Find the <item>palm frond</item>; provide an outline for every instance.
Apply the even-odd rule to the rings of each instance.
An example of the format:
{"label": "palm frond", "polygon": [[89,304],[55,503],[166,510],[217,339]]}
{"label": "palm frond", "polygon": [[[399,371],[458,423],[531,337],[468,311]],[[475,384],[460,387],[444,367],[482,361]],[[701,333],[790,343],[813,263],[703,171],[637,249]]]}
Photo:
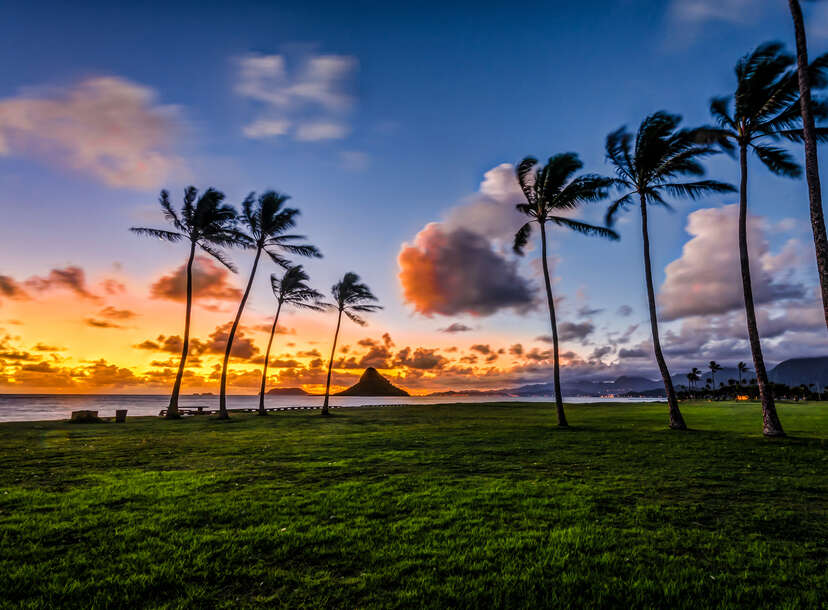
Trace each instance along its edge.
{"label": "palm frond", "polygon": [[556,216],[550,216],[549,221],[559,226],[563,226],[580,233],[604,238],[614,240],[620,239],[619,234],[610,228],[593,225],[579,221],[564,217]]}
{"label": "palm frond", "polygon": [[136,227],[131,227],[130,231],[139,235],[153,237],[166,241],[172,242],[174,243],[182,240],[186,237],[183,234],[164,230],[150,228]]}
{"label": "palm frond", "polygon": [[712,180],[704,180],[700,181],[681,183],[669,183],[659,185],[659,188],[665,190],[673,197],[685,197],[694,200],[709,194],[716,193],[726,193],[736,191],[735,187],[729,184]]}
{"label": "palm frond", "polygon": [[517,255],[524,255],[523,249],[528,242],[531,232],[531,222],[526,222],[515,234],[513,245],[513,250]]}
{"label": "palm frond", "polygon": [[197,245],[202,249],[232,272],[237,274],[237,269],[233,262],[219,249],[212,244],[202,241]]}
{"label": "palm frond", "polygon": [[520,186],[528,202],[533,204],[534,200],[534,180],[529,179],[534,177],[533,169],[538,163],[537,159],[530,156],[525,158],[516,166],[516,175]]}
{"label": "palm frond", "polygon": [[345,309],[343,312],[348,318],[357,324],[364,327],[367,323],[367,321],[361,317],[349,310]]}
{"label": "palm frond", "polygon": [[615,219],[615,217],[620,210],[625,210],[630,203],[632,202],[634,193],[630,192],[615,200],[608,208],[605,218],[605,224],[608,226],[613,226]]}
{"label": "palm frond", "polygon": [[795,161],[790,153],[784,149],[768,145],[754,145],[753,148],[755,152],[764,165],[772,172],[777,175],[792,178],[799,178],[802,173],[802,167]]}

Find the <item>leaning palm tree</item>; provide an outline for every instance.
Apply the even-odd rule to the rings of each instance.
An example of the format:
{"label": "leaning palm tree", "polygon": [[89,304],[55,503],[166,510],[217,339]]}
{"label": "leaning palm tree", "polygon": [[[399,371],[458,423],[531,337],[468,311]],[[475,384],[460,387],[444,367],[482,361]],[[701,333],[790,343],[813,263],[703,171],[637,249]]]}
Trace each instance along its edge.
{"label": "leaning palm tree", "polygon": [[329,415],[329,396],[333,362],[343,313],[350,319],[361,326],[365,326],[366,322],[358,313],[371,313],[383,308],[375,303],[378,299],[372,293],[367,285],[361,282],[357,273],[347,272],[343,278],[332,287],[331,292],[333,299],[333,305],[338,311],[338,316],[334,339],[328,368],[325,395],[321,414],[325,416]]}
{"label": "leaning palm tree", "polygon": [[582,168],[583,164],[575,153],[564,153],[550,157],[546,165],[537,169],[538,160],[531,157],[524,158],[516,168],[517,178],[527,202],[517,204],[517,210],[531,218],[517,232],[514,239],[514,251],[521,256],[530,236],[533,222],[539,226],[541,239],[541,257],[552,333],[553,351],[553,373],[558,426],[567,426],[561,391],[558,335],[556,317],[547,260],[547,223],[586,234],[617,240],[619,235],[613,230],[578,221],[563,215],[576,209],[585,203],[598,201],[605,198],[614,183],[613,179],[591,174],[587,174],[572,178],[574,174]]}
{"label": "leaning palm tree", "polygon": [[[803,170],[788,151],[773,144],[782,138],[794,141],[802,141],[802,129],[797,127],[801,119],[799,92],[793,57],[784,52],[782,43],[774,42],[764,44],[739,60],[736,67],[737,87],[734,95],[715,97],[710,104],[710,111],[720,128],[709,130],[706,135],[712,141],[718,142],[725,151],[733,155],[738,148],[740,168],[739,232],[738,236],[743,290],[748,333],[763,412],[763,431],[766,436],[785,436],[778,417],[764,362],[757,325],[751,280],[747,239],[748,152],[754,152],[764,166],[776,175],[793,178],[799,177]],[[828,63],[823,67],[816,65],[813,72],[828,78]]]}
{"label": "leaning palm tree", "polygon": [[669,428],[684,430],[686,426],[679,408],[669,371],[662,352],[660,341],[651,266],[647,210],[649,205],[658,205],[670,209],[669,204],[664,199],[664,195],[694,199],[710,193],[730,192],[736,190],[730,185],[712,180],[680,181],[681,176],[702,176],[705,172],[699,160],[715,153],[716,148],[698,143],[699,129],[678,129],[682,117],[661,111],[644,118],[635,136],[623,127],[607,136],[606,151],[608,159],[616,167],[617,184],[627,192],[610,206],[607,213],[607,224],[611,226],[618,211],[639,203],[642,223],[644,266],[654,353],[665,387],[669,409]]}
{"label": "leaning palm tree", "polygon": [[259,398],[259,415],[267,415],[264,405],[264,401],[268,366],[270,353],[280,314],[283,305],[290,305],[297,308],[321,311],[325,309],[325,305],[321,301],[324,295],[307,285],[309,277],[300,264],[288,267],[280,280],[274,273],[270,277],[271,286],[277,301],[277,306],[264,359],[264,363]]}
{"label": "leaning palm tree", "polygon": [[189,348],[190,323],[192,304],[192,270],[195,254],[199,248],[213,257],[232,271],[236,272],[234,265],[226,258],[219,248],[233,244],[236,212],[232,206],[222,204],[224,194],[209,187],[200,197],[195,187],[190,186],[185,189],[183,204],[179,214],[174,210],[170,202],[168,190],[161,191],[159,202],[163,210],[165,219],[174,227],[174,231],[140,227],[131,227],[132,232],[171,242],[188,241],[190,248],[185,270],[186,274],[186,307],[184,331],[181,356],[166,415],[167,418],[179,418],[178,401]]}
{"label": "leaning palm tree", "polygon": [[306,237],[285,233],[296,225],[296,218],[300,213],[298,209],[283,207],[289,196],[272,191],[267,191],[258,197],[252,192],[243,202],[239,219],[246,231],[236,231],[235,245],[255,251],[253,266],[228,337],[222,368],[220,387],[220,419],[227,419],[226,396],[227,369],[234,338],[255,277],[261,255],[264,251],[275,263],[285,268],[289,267],[289,261],[282,256],[283,252],[304,256],[321,257],[319,251],[312,245],[293,243]]}
{"label": "leaning palm tree", "polygon": [[722,366],[716,362],[711,360],[708,365],[711,372],[711,382],[713,387],[716,388],[715,381],[715,374],[722,370]]}
{"label": "leaning palm tree", "polygon": [[824,102],[814,105],[811,98],[811,86],[826,86],[825,77],[820,74],[819,65],[825,63],[827,55],[818,59],[816,69],[809,67],[806,36],[803,16],[799,0],[789,0],[789,6],[794,25],[797,55],[797,81],[800,97],[800,108],[805,155],[805,171],[809,192],[810,214],[822,294],[825,321],[828,327],[828,237],[823,213],[817,151],[817,141],[828,138],[828,128],[815,126],[815,113],[824,118],[828,111]]}

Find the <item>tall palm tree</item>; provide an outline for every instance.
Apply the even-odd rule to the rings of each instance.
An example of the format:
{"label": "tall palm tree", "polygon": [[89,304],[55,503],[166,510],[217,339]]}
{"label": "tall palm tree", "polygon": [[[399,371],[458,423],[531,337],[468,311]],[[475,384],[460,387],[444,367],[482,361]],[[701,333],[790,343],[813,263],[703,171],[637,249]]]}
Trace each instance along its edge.
{"label": "tall palm tree", "polygon": [[[763,433],[768,436],[784,436],[768,381],[756,319],[750,271],[747,234],[748,153],[753,151],[764,166],[776,175],[793,178],[799,177],[803,170],[788,151],[773,144],[782,138],[794,141],[802,141],[802,129],[797,127],[801,119],[799,92],[793,57],[785,52],[782,43],[772,42],[761,45],[751,53],[741,58],[736,65],[737,88],[734,95],[712,98],[709,109],[719,127],[706,133],[709,140],[718,142],[725,151],[733,155],[738,148],[740,168],[739,233],[738,237],[742,280],[748,333],[763,412]],[[828,78],[828,61],[825,66],[815,65],[812,74],[819,74],[821,78]]]}
{"label": "tall palm tree", "polygon": [[343,312],[349,319],[363,327],[367,322],[357,313],[371,313],[383,308],[375,303],[377,299],[366,284],[360,282],[360,278],[356,273],[348,272],[343,278],[332,287],[333,305],[338,311],[338,317],[328,369],[325,394],[321,415],[327,416],[329,412],[329,400],[332,368]]}
{"label": "tall palm tree", "polygon": [[607,136],[606,151],[608,159],[616,167],[617,184],[627,192],[610,206],[607,213],[607,224],[611,225],[618,212],[634,204],[637,197],[641,212],[645,279],[647,291],[654,353],[665,387],[669,409],[669,427],[685,431],[686,425],[679,408],[669,371],[661,349],[651,266],[648,223],[648,205],[658,205],[670,209],[669,204],[664,199],[664,195],[694,199],[710,193],[721,193],[735,190],[731,185],[711,180],[680,181],[683,176],[701,177],[705,172],[699,160],[715,153],[717,148],[699,143],[699,129],[678,129],[682,117],[661,111],[644,118],[635,136],[623,127]]}
{"label": "tall palm tree", "polygon": [[691,383],[691,387],[695,390],[696,384],[701,378],[701,371],[697,367],[693,367],[690,372],[687,376]]}
{"label": "tall palm tree", "polygon": [[561,215],[576,209],[585,203],[598,201],[605,198],[614,183],[613,179],[591,174],[583,175],[573,178],[574,174],[582,168],[583,164],[575,153],[564,153],[550,157],[546,165],[536,170],[538,162],[534,157],[526,157],[516,168],[517,177],[527,203],[516,204],[517,210],[531,218],[517,232],[514,239],[514,251],[522,255],[531,234],[532,222],[540,227],[541,243],[541,256],[553,342],[553,372],[558,426],[566,427],[567,423],[563,406],[560,373],[558,335],[555,310],[548,267],[546,225],[550,223],[582,233],[617,240],[619,235],[611,229],[591,225]]}
{"label": "tall palm tree", "polygon": [[737,367],[739,378],[739,385],[742,386],[743,384],[743,375],[747,372],[748,368],[747,364],[741,360],[737,365]]}
{"label": "tall palm tree", "polygon": [[166,415],[167,418],[179,418],[178,405],[180,390],[188,353],[192,299],[192,269],[196,250],[200,248],[235,273],[235,266],[226,258],[219,248],[233,244],[236,212],[232,206],[222,205],[224,194],[210,187],[200,195],[195,187],[190,186],[185,189],[183,203],[180,213],[176,213],[170,202],[168,190],[161,191],[159,201],[166,220],[174,227],[173,231],[132,226],[131,231],[140,235],[144,235],[175,243],[184,240],[189,241],[189,255],[186,265],[186,305],[185,322],[181,356]]}
{"label": "tall palm tree", "polygon": [[[826,111],[824,102],[815,108],[811,98],[811,88],[813,84],[825,86],[824,79],[817,70],[809,69],[807,45],[804,20],[799,0],[789,0],[789,6],[794,25],[797,55],[797,81],[800,97],[800,108],[805,155],[805,171],[809,192],[810,214],[822,294],[825,322],[828,327],[828,237],[823,213],[822,200],[817,151],[817,140],[825,140],[828,136],[828,128],[819,128],[815,127],[814,110],[824,119]],[[824,62],[824,57],[817,60],[818,64]]]}
{"label": "tall palm tree", "polygon": [[711,360],[708,365],[711,372],[711,383],[714,389],[716,388],[715,379],[715,374],[722,370],[722,366],[716,362]]}
{"label": "tall palm tree", "polygon": [[277,307],[270,333],[265,356],[259,398],[259,415],[267,415],[264,404],[267,374],[270,353],[281,310],[283,305],[291,305],[297,308],[318,311],[324,310],[325,306],[321,302],[323,295],[307,284],[309,277],[300,264],[288,267],[280,280],[274,273],[270,277],[271,286],[277,301]]}
{"label": "tall palm tree", "polygon": [[267,191],[258,197],[252,192],[243,202],[239,219],[245,230],[236,232],[235,245],[248,249],[255,250],[254,260],[248,281],[228,336],[222,368],[220,387],[220,419],[227,419],[226,394],[227,368],[235,334],[253,283],[261,255],[264,251],[277,265],[287,268],[290,262],[281,255],[287,253],[313,257],[321,257],[319,251],[312,245],[294,243],[300,240],[305,240],[304,236],[285,233],[296,225],[296,218],[300,213],[298,209],[283,207],[289,196],[272,191]]}

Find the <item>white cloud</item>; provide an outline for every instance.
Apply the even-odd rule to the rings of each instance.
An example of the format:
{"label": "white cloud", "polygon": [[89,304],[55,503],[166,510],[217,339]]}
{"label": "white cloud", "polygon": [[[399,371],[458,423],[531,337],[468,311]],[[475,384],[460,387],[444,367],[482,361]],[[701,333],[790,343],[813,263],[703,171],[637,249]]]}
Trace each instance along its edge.
{"label": "white cloud", "polygon": [[352,83],[358,64],[356,57],[340,55],[318,55],[305,57],[299,60],[294,70],[289,70],[287,58],[283,55],[261,55],[251,54],[238,59],[239,75],[235,90],[241,96],[257,102],[261,106],[259,118],[243,128],[244,135],[253,138],[275,137],[292,134],[295,139],[303,141],[315,141],[331,139],[342,139],[348,135],[350,128],[345,119],[356,100],[351,93]]}
{"label": "white cloud", "polygon": [[[733,205],[697,210],[688,216],[687,232],[693,237],[684,245],[681,257],[667,265],[665,280],[658,295],[661,307],[661,313],[666,321],[694,315],[719,314],[743,308],[743,300],[738,245],[738,205]],[[761,217],[751,216],[748,220],[748,247],[751,260],[751,271],[754,300],[757,305],[786,299],[803,297],[805,290],[804,286],[792,279],[794,267],[800,259],[797,243],[793,239],[777,254],[772,254],[765,233],[765,222]]]}
{"label": "white cloud", "polygon": [[326,121],[310,122],[299,125],[296,130],[295,136],[297,140],[304,141],[317,141],[331,139],[342,139],[349,133],[350,129],[348,126],[341,123]]}
{"label": "white cloud", "polygon": [[340,158],[343,166],[346,170],[353,171],[362,171],[368,168],[371,160],[369,155],[367,153],[360,151],[349,150],[340,152]]}
{"label": "white cloud", "polygon": [[122,78],[109,76],[86,79],[72,87],[55,89],[43,94],[24,94],[0,100],[0,154],[42,157],[91,175],[111,186],[148,189],[160,185],[175,168],[183,166],[181,160],[170,152],[180,125],[178,108],[158,105],[155,90]]}

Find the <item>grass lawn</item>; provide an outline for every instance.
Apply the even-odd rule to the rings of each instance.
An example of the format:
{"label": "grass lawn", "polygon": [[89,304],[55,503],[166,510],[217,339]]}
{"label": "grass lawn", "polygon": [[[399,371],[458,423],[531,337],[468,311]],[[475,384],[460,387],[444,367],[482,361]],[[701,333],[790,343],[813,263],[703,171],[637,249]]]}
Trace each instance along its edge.
{"label": "grass lawn", "polygon": [[554,606],[828,608],[828,403],[780,405],[780,417],[790,437],[771,441],[761,436],[761,415],[757,404],[697,403],[681,405],[691,433],[668,431],[665,404],[569,405],[570,430],[556,428],[551,405],[523,404],[458,405],[338,410],[327,420],[312,412],[286,412],[265,417],[237,416],[228,423],[205,417],[171,421],[137,417],[124,424],[0,423],[0,607],[418,607]]}

